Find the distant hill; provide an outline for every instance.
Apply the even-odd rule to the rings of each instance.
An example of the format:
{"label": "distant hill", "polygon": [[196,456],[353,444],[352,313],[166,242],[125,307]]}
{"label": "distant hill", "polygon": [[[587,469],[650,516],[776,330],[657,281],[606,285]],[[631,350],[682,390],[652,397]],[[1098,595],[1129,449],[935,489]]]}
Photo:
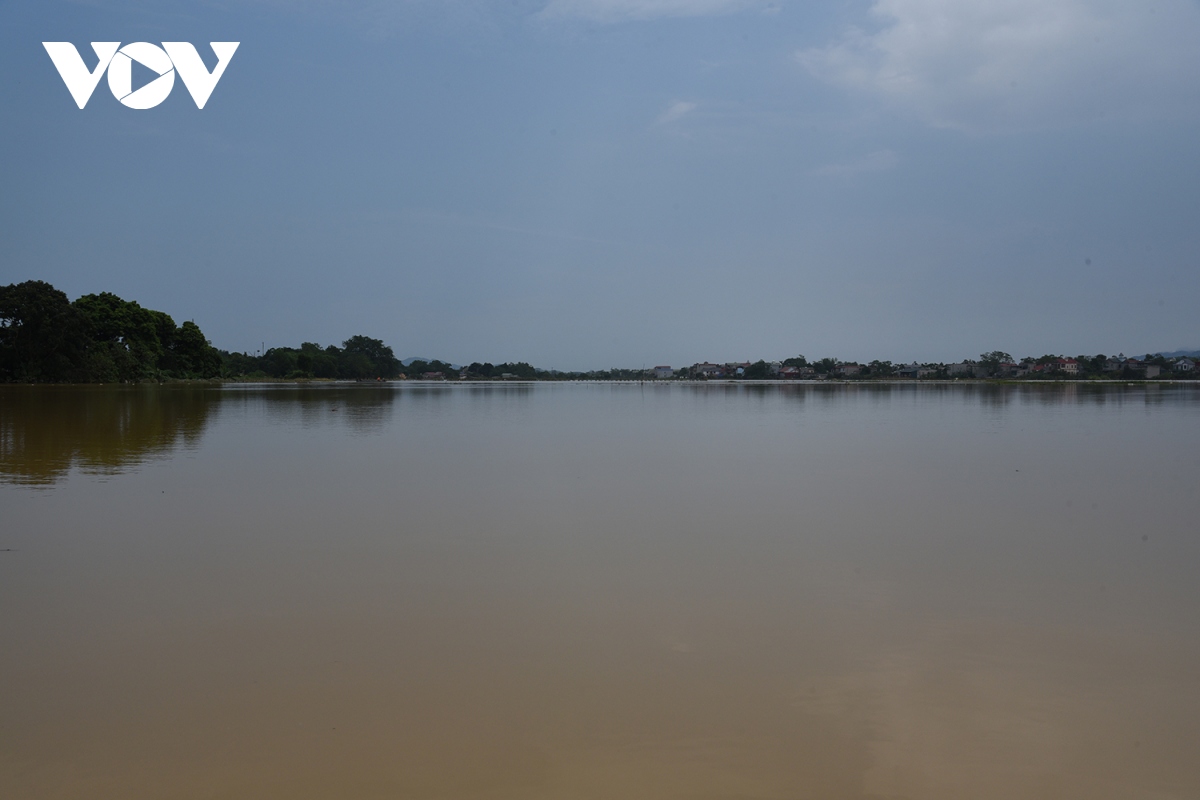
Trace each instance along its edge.
{"label": "distant hill", "polygon": [[1200,357],[1200,350],[1175,350],[1177,351],[1165,352],[1161,352],[1161,355],[1168,358],[1175,358],[1184,357],[1195,358]]}

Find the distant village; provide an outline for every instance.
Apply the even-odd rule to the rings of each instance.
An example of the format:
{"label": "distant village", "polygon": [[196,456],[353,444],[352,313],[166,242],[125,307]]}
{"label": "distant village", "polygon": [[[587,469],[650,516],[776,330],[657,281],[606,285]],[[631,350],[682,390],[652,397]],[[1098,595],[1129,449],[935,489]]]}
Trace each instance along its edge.
{"label": "distant village", "polygon": [[1168,357],[1148,354],[1144,358],[1108,355],[1068,357],[1053,355],[1017,360],[1005,353],[984,354],[979,360],[967,360],[957,363],[927,363],[895,364],[889,361],[847,362],[829,358],[811,362],[803,357],[774,361],[714,363],[704,362],[680,369],[656,365],[647,377],[659,380],[681,379],[696,380],[719,379],[806,380],[911,380],[1002,379],[1101,380],[1196,379],[1196,358],[1189,356]]}
{"label": "distant village", "polygon": [[875,360],[868,363],[848,362],[833,358],[810,361],[802,355],[780,361],[732,362],[718,363],[702,362],[679,368],[663,365],[642,369],[617,369],[577,372],[537,369],[525,363],[498,365],[474,363],[462,368],[439,362],[405,361],[409,373],[400,377],[421,380],[573,380],[697,381],[716,380],[811,381],[1000,380],[1200,380],[1196,367],[1198,353],[1128,357],[1123,354],[1068,357],[1053,355],[1016,359],[1000,350],[980,355],[980,359],[951,363],[897,363]]}

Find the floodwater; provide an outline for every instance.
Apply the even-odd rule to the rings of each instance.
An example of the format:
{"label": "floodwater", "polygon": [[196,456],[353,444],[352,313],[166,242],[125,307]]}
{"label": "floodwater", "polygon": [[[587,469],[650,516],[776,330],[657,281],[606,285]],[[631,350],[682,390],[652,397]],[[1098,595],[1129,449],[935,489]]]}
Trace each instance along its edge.
{"label": "floodwater", "polygon": [[0,388],[0,798],[501,798],[862,799],[882,800],[1198,798],[1200,787],[1200,391],[1184,386],[492,385]]}

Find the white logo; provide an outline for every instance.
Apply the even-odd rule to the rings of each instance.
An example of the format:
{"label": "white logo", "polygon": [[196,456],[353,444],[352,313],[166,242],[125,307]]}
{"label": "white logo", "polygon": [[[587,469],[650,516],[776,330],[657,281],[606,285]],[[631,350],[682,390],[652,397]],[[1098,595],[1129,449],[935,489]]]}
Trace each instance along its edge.
{"label": "white logo", "polygon": [[[92,42],[91,46],[98,59],[96,69],[89,71],[74,45],[68,42],[42,42],[79,109],[84,108],[106,70],[109,87],[115,97],[125,106],[136,109],[148,109],[159,105],[172,91],[177,73],[198,107],[203,109],[240,42],[210,42],[218,63],[210,74],[194,46],[186,42],[162,42],[162,48],[146,42],[133,42],[122,47],[120,42]],[[132,62],[138,63],[159,75],[138,89],[132,90]]]}

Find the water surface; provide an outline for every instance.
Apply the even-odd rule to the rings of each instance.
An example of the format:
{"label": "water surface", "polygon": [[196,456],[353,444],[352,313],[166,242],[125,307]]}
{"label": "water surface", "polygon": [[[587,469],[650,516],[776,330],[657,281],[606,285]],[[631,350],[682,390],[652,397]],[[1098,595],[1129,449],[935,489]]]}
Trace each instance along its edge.
{"label": "water surface", "polygon": [[509,385],[0,388],[0,797],[29,798],[907,798],[1196,798],[1200,792],[1200,547],[1198,503],[1200,392],[1184,387]]}

